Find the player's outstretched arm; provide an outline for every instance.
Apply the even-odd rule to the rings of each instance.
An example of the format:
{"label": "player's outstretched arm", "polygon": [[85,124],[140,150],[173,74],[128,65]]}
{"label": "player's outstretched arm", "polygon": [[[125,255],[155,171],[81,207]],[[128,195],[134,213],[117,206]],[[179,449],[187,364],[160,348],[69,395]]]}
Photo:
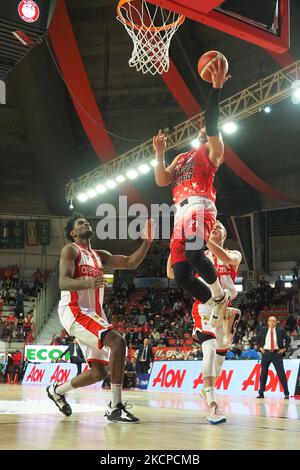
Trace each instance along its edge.
{"label": "player's outstretched arm", "polygon": [[144,233],[144,240],[139,248],[135,252],[128,256],[122,255],[114,255],[107,251],[102,250],[98,250],[104,264],[109,266],[115,269],[136,269],[142,262],[146,256],[149,249],[154,238],[155,230],[155,224],[153,219],[149,219],[145,224]]}
{"label": "player's outstretched arm", "polygon": [[103,276],[98,276],[89,280],[72,279],[75,273],[75,263],[77,256],[77,250],[73,245],[69,244],[62,249],[60,258],[59,269],[59,286],[62,291],[72,291],[103,287],[105,284]]}
{"label": "player's outstretched arm", "polygon": [[225,76],[224,62],[220,59],[212,62],[209,68],[212,78],[212,87],[206,109],[205,120],[206,132],[208,140],[207,147],[208,147],[209,157],[214,166],[219,166],[222,161],[224,153],[224,143],[220,134],[218,121],[219,121],[221,91],[225,82],[231,77],[229,75]]}
{"label": "player's outstretched arm", "polygon": [[171,184],[174,172],[178,157],[176,157],[171,164],[167,168],[165,165],[165,158],[166,144],[167,138],[165,134],[160,130],[159,130],[158,134],[153,137],[153,146],[156,156],[156,165],[154,169],[155,175],[155,180],[158,186],[162,187]]}
{"label": "player's outstretched arm", "polygon": [[207,247],[211,253],[212,253],[220,260],[226,265],[232,266],[236,268],[237,269],[242,260],[242,256],[240,252],[236,250],[226,250],[212,241],[210,239],[206,244]]}

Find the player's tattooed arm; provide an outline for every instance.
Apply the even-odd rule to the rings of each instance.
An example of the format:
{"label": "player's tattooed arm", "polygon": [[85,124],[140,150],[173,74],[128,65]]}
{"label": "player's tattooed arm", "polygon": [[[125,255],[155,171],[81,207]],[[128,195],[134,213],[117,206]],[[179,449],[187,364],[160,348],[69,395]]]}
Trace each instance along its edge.
{"label": "player's tattooed arm", "polygon": [[103,264],[115,269],[136,269],[142,262],[146,256],[154,238],[155,230],[155,223],[153,219],[149,219],[145,225],[143,236],[143,241],[139,248],[135,252],[128,256],[122,255],[114,255],[107,251],[101,250],[98,251],[102,259]]}
{"label": "player's tattooed arm", "polygon": [[62,291],[72,291],[83,290],[92,288],[96,289],[105,285],[105,282],[102,275],[88,280],[76,279],[73,278],[75,273],[75,264],[78,254],[77,249],[73,245],[69,244],[64,246],[61,252],[59,267],[59,286]]}
{"label": "player's tattooed arm", "polygon": [[242,260],[242,256],[240,252],[236,250],[226,250],[212,241],[209,240],[206,244],[208,250],[212,253],[227,266],[232,266],[236,268],[237,269]]}

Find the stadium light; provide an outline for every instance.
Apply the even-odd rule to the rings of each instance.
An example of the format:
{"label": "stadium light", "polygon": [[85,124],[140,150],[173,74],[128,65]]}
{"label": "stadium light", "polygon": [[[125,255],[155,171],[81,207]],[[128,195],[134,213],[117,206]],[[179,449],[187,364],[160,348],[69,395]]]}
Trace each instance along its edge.
{"label": "stadium light", "polygon": [[77,198],[80,202],[84,202],[88,200],[88,198],[87,194],[83,193],[82,193],[80,194],[79,194]]}
{"label": "stadium light", "polygon": [[89,189],[87,192],[88,197],[93,198],[97,195],[97,191],[94,189]]}
{"label": "stadium light", "polygon": [[224,133],[228,134],[232,134],[236,132],[238,128],[237,124],[236,123],[232,121],[227,121],[229,122],[224,123],[222,127]]}
{"label": "stadium light", "polygon": [[129,179],[135,179],[138,175],[137,171],[133,169],[131,169],[126,173]]}
{"label": "stadium light", "polygon": [[191,141],[191,145],[194,149],[198,149],[200,146],[200,142],[198,138],[196,139],[195,139]]}
{"label": "stadium light", "polygon": [[264,108],[264,112],[268,114],[269,113],[271,112],[272,108],[269,106],[265,106]]}
{"label": "stadium light", "polygon": [[294,90],[293,94],[292,95],[292,100],[293,104],[300,104],[300,80],[296,80],[293,84],[292,87]]}
{"label": "stadium light", "polygon": [[155,159],[151,160],[150,164],[153,168],[154,167],[157,165],[157,161],[158,160]]}
{"label": "stadium light", "polygon": [[101,194],[105,193],[107,189],[103,184],[99,184],[96,188],[96,191],[100,194]]}
{"label": "stadium light", "polygon": [[105,185],[108,189],[114,189],[117,185],[117,184],[114,180],[110,180],[106,182]]}
{"label": "stadium light", "polygon": [[123,175],[119,175],[115,178],[117,183],[122,183],[126,181],[126,179]]}
{"label": "stadium light", "polygon": [[138,171],[142,174],[145,174],[149,172],[150,170],[150,169],[149,165],[145,164],[143,164],[138,167]]}
{"label": "stadium light", "polygon": [[73,203],[72,199],[71,201],[69,207],[70,210],[74,209]]}

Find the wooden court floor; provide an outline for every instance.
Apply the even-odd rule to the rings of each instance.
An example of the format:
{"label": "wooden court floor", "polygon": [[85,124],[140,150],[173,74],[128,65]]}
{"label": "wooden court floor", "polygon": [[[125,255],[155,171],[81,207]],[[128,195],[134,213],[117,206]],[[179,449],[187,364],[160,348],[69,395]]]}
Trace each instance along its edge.
{"label": "wooden court floor", "polygon": [[70,394],[68,398],[73,410],[72,416],[67,418],[58,412],[54,404],[48,400],[43,386],[0,385],[0,449],[86,449],[109,450],[120,449],[162,450],[247,449],[300,449],[300,400],[271,399],[257,400],[253,398],[222,396],[221,400],[228,422],[217,426],[210,425],[205,419],[206,409],[205,405],[197,395],[133,391],[124,392],[124,399],[135,405],[132,410],[141,420],[141,424],[128,424],[108,423],[104,415],[106,404],[110,399],[110,393],[97,388],[82,389]]}

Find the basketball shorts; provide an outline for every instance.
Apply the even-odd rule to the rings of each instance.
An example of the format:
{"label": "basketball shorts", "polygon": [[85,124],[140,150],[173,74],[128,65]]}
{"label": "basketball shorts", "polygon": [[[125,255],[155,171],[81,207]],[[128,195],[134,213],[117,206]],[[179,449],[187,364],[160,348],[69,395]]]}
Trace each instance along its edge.
{"label": "basketball shorts", "polygon": [[209,321],[210,319],[210,311],[205,305],[200,303],[199,301],[195,301],[192,307],[192,315],[194,324],[193,329],[193,337],[197,340],[197,332],[204,334],[216,339],[217,345],[216,351],[223,353],[227,352],[230,347],[231,341],[226,343],[224,340],[224,334],[223,323],[222,321],[214,327],[211,326]]}
{"label": "basketball shorts", "polygon": [[69,335],[76,337],[77,340],[88,363],[95,362],[107,365],[109,361],[109,348],[104,347],[102,343],[102,334],[114,328],[107,320],[105,316],[100,316],[91,309],[80,306],[60,306],[58,310],[60,320],[63,327],[65,328]]}
{"label": "basketball shorts", "polygon": [[170,243],[171,261],[172,267],[175,263],[180,262],[187,261],[186,252],[186,240],[192,238],[196,238],[196,241],[191,244],[191,249],[199,249],[203,248],[203,244],[207,242],[211,232],[215,224],[217,212],[215,206],[210,200],[207,204],[188,204],[178,209],[175,216],[174,224],[174,228]]}

